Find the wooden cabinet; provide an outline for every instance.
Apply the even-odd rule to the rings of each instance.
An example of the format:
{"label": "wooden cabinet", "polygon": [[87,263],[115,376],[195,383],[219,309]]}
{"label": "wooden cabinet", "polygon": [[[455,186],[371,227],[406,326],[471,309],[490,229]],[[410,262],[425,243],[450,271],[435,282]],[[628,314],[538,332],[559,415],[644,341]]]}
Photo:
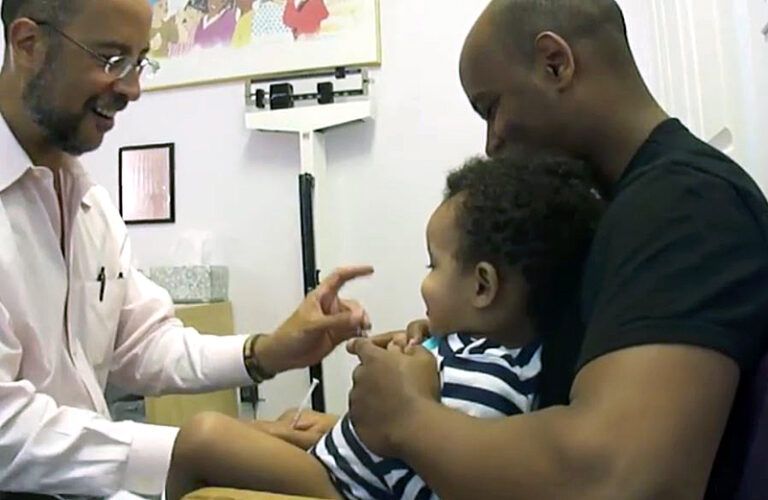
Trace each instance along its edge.
{"label": "wooden cabinet", "polygon": [[[216,411],[237,418],[239,413],[238,394],[237,389],[231,389],[197,395],[176,395],[146,398],[146,421],[155,424],[174,426],[179,427],[191,417],[198,413],[205,411]],[[194,305],[177,305],[176,316],[187,326],[192,327],[203,333],[219,335],[230,335],[234,333],[232,307],[230,302],[215,303]]]}

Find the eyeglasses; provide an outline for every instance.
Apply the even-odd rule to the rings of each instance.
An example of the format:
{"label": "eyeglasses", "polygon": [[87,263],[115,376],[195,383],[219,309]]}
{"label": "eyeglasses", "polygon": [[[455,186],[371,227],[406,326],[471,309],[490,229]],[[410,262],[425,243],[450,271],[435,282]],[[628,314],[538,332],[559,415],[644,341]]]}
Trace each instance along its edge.
{"label": "eyeglasses", "polygon": [[116,56],[108,57],[101,55],[72,37],[54,25],[46,21],[40,21],[31,19],[40,26],[46,26],[81,49],[86,52],[91,56],[104,64],[104,72],[116,80],[120,80],[129,75],[132,71],[139,75],[145,74],[151,76],[158,72],[160,68],[159,63],[151,59],[144,57],[138,61],[134,61],[128,56]]}

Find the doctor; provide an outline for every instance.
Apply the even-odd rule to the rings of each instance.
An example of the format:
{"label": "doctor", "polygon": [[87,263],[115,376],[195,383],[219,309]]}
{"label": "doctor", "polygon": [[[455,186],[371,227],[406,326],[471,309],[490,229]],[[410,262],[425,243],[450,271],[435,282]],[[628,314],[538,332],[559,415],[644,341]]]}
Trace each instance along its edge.
{"label": "doctor", "polygon": [[5,63],[0,74],[0,491],[104,496],[123,489],[150,495],[162,493],[175,447],[179,446],[177,429],[110,419],[103,393],[107,380],[139,394],[206,391],[257,383],[285,370],[309,366],[321,360],[338,344],[367,326],[367,316],[357,303],[340,300],[337,293],[346,281],[372,273],[367,267],[341,269],[324,281],[273,335],[223,338],[201,335],[175,319],[168,294],[130,267],[131,251],[126,229],[104,188],[92,184],[76,157],[97,148],[114,124],[116,115],[140,95],[139,74],[157,69],[146,57],[152,15],[147,0],[3,0],[2,12],[6,41]]}

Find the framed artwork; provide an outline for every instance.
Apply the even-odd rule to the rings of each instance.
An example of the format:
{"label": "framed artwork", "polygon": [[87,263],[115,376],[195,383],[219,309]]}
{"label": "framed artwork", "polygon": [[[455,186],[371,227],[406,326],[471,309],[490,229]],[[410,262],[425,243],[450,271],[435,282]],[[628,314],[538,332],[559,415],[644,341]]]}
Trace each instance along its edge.
{"label": "framed artwork", "polygon": [[119,211],[126,224],[153,223],[175,223],[174,162],[174,143],[124,147],[119,149]]}
{"label": "framed artwork", "polygon": [[154,12],[149,55],[160,63],[160,72],[142,80],[143,89],[149,90],[219,81],[295,73],[305,71],[345,66],[380,65],[379,0],[150,0]]}

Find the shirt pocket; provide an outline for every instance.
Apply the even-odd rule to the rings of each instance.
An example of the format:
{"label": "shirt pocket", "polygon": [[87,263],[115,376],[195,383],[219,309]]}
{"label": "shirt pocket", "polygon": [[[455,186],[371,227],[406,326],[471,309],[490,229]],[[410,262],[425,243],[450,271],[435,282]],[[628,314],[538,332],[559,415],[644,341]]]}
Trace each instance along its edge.
{"label": "shirt pocket", "polygon": [[103,280],[91,280],[83,282],[82,292],[79,297],[81,301],[80,314],[75,323],[79,325],[77,335],[90,362],[94,368],[108,370],[115,344],[121,312],[124,305],[127,284],[121,273],[116,276],[108,276]]}

